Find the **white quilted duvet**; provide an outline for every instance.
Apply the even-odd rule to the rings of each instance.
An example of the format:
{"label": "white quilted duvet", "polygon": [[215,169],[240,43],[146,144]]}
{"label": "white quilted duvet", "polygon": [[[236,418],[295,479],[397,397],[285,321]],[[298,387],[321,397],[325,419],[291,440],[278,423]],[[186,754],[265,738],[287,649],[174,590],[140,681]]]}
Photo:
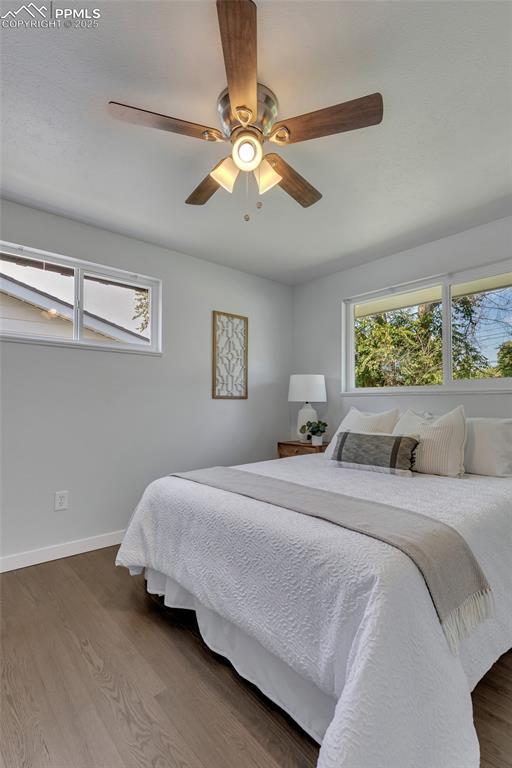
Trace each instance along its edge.
{"label": "white quilted duvet", "polygon": [[242,466],[246,470],[411,509],[437,518],[453,526],[466,538],[494,590],[497,617],[482,624],[462,646],[459,658],[451,654],[420,572],[405,555],[381,542],[313,518],[213,488],[171,477],[159,479],[147,488],[128,528],[116,562],[133,570],[149,567],[171,577],[200,601],[256,639],[269,651],[338,700],[334,718],[326,732],[317,768],[479,768],[479,746],[473,725],[470,691],[495,660],[512,646],[512,479],[469,476],[459,479],[419,475],[409,478],[339,468],[335,463],[315,454]]}

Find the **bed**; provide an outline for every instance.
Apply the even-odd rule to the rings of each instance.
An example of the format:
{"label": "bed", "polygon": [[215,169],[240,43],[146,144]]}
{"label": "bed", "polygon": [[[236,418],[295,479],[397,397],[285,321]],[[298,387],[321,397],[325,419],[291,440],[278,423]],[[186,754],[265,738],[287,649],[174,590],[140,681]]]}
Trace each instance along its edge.
{"label": "bed", "polygon": [[321,745],[318,768],[479,768],[479,748],[472,717],[471,690],[495,661],[512,646],[512,479],[469,475],[457,479],[418,474],[408,478],[343,468],[319,455],[308,455],[240,466],[245,471],[404,508],[435,518],[455,528],[468,543],[494,591],[495,617],[480,624],[462,644],[457,656],[449,648],[421,573],[405,554],[383,542],[318,519],[260,501],[172,476],[155,481],[147,488],[133,516],[116,561],[134,573],[146,572],[148,591],[163,595],[168,606],[195,610],[203,639],[213,650],[230,659],[236,670],[287,712]]}

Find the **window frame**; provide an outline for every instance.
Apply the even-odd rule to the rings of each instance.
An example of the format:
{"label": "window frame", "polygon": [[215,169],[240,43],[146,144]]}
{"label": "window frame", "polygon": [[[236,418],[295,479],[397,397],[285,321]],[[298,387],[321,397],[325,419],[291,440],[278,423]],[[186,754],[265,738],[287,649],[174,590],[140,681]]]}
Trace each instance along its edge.
{"label": "window frame", "polygon": [[[162,281],[159,279],[89,261],[78,259],[31,247],[0,240],[0,247],[2,251],[9,254],[39,261],[46,261],[74,269],[73,338],[69,339],[10,332],[0,329],[0,341],[62,347],[98,350],[128,354],[136,354],[162,356]],[[98,342],[83,337],[83,312],[84,274],[92,274],[107,278],[114,282],[124,283],[150,290],[150,313],[151,343],[146,345],[122,342],[117,344]]]}
{"label": "window frame", "polygon": [[[480,379],[452,379],[452,331],[451,300],[452,286],[485,277],[491,277],[512,271],[512,259],[506,259],[493,264],[457,272],[434,275],[424,279],[412,281],[349,297],[342,302],[342,348],[341,395],[346,396],[425,394],[459,394],[512,393],[512,377]],[[443,350],[443,383],[417,386],[408,385],[392,387],[366,387],[356,388],[355,383],[355,353],[354,308],[356,304],[397,294],[436,286],[442,286]]]}

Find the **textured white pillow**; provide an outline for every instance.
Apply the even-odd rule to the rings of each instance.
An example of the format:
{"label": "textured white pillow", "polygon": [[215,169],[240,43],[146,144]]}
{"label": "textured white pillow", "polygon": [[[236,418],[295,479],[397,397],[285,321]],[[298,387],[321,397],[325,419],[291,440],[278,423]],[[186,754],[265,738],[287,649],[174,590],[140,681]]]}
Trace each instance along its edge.
{"label": "textured white pillow", "polygon": [[350,431],[362,433],[384,433],[391,434],[400,414],[399,409],[395,409],[381,413],[372,413],[364,412],[352,407],[340,424],[324,453],[325,458],[332,458],[336,444],[336,439],[339,432],[344,431]]}
{"label": "textured white pillow", "polygon": [[420,442],[416,450],[416,459],[414,467],[414,471],[421,473],[455,477],[464,474],[464,450],[466,439],[466,422],[463,405],[435,420],[429,420],[411,410],[406,411],[400,418],[393,431],[397,435],[408,435],[419,434]]}
{"label": "textured white pillow", "polygon": [[467,418],[467,439],[465,451],[465,466],[466,472],[473,474],[502,477],[512,476],[512,418],[505,419],[489,418]]}

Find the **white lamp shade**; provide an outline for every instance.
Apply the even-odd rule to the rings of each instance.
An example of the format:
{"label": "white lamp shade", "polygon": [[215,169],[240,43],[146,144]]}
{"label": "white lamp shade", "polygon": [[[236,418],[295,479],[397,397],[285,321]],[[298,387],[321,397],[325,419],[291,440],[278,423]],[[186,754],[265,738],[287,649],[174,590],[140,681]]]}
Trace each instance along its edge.
{"label": "white lamp shade", "polygon": [[290,376],[289,392],[288,397],[288,402],[326,402],[326,394],[325,379],[324,375],[314,374],[296,374]]}
{"label": "white lamp shade", "polygon": [[239,169],[235,164],[231,156],[227,157],[219,163],[215,167],[209,174],[212,178],[228,192],[232,193],[234,184],[239,174]]}
{"label": "white lamp shade", "polygon": [[259,194],[262,195],[272,188],[282,180],[282,177],[276,172],[268,161],[264,158],[257,169],[253,172],[257,182]]}

